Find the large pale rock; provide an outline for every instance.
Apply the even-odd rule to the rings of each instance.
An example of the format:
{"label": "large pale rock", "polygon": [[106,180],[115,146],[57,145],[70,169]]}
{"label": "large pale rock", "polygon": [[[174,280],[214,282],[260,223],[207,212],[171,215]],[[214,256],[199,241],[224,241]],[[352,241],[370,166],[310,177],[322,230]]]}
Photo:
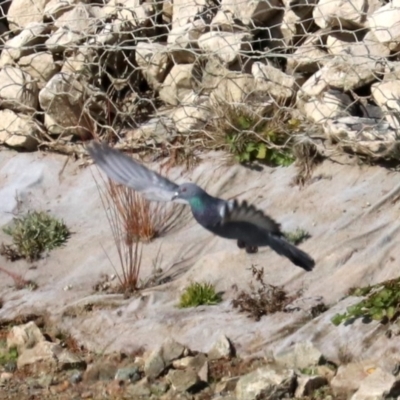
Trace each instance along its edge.
{"label": "large pale rock", "polygon": [[[304,32],[307,32],[313,21],[311,17],[312,9],[309,5],[304,5],[303,3],[303,7],[298,7],[296,4],[296,9],[294,10],[290,8],[286,9],[283,18],[280,28],[283,38],[284,42],[288,45],[293,43],[297,37],[304,37]],[[313,0],[308,3],[312,4]]]}
{"label": "large pale rock", "polygon": [[[23,325],[18,325],[13,327],[10,331],[7,336],[7,349],[16,348],[20,354],[27,349],[34,347],[38,343],[45,340],[45,338],[40,330],[34,322],[31,321]],[[10,110],[2,110],[0,113],[3,113]],[[4,113],[1,119],[3,122]]]}
{"label": "large pale rock", "polygon": [[397,398],[400,394],[400,380],[391,374],[386,372],[379,368],[378,368],[364,379],[362,381],[359,388],[355,394],[351,398],[351,400],[379,400],[385,398]]}
{"label": "large pale rock", "polygon": [[30,74],[36,81],[39,89],[42,89],[49,80],[58,72],[60,68],[54,61],[52,53],[48,52],[38,52],[22,57],[21,58],[18,63],[19,67],[24,71]]}
{"label": "large pale rock", "polygon": [[335,396],[348,396],[354,393],[358,390],[360,386],[362,381],[369,375],[373,373],[376,369],[376,364],[367,360],[354,363],[350,363],[339,367],[336,375],[331,382],[331,387]]}
{"label": "large pale rock", "polygon": [[400,129],[400,119],[399,117],[400,105],[399,101],[400,97],[400,79],[398,80],[389,80],[375,83],[371,87],[371,93],[373,98],[378,106],[382,109],[383,113],[391,128],[396,129]]}
{"label": "large pale rock", "polygon": [[151,3],[143,3],[139,0],[112,0],[107,3],[102,12],[106,17],[117,16],[114,23],[118,25],[125,22],[128,22],[134,26],[143,26],[148,25],[151,21],[151,17],[154,13]]}
{"label": "large pale rock", "polygon": [[4,144],[10,147],[18,149],[23,149],[28,151],[32,151],[36,150],[39,143],[37,139],[42,131],[37,121],[34,120],[32,116],[14,113],[12,110],[7,109],[5,110],[0,110],[0,144]]}
{"label": "large pale rock", "polygon": [[295,374],[291,371],[286,371],[278,372],[272,369],[267,367],[263,368],[260,368],[255,371],[241,377],[237,383],[235,392],[236,394],[237,400],[254,400],[259,395],[272,400],[288,397],[292,397],[295,389],[296,381]]}
{"label": "large pale rock", "polygon": [[223,32],[213,31],[204,34],[198,39],[199,47],[208,54],[215,56],[228,65],[232,63],[245,53],[251,50],[251,46],[252,34],[245,32]]}
{"label": "large pale rock", "polygon": [[192,47],[197,44],[199,37],[203,34],[208,30],[208,26],[203,19],[198,19],[184,25],[176,27],[169,32],[167,41],[169,45],[176,45],[182,48]]}
{"label": "large pale rock", "polygon": [[184,370],[170,370],[166,377],[167,380],[171,385],[174,390],[178,392],[184,392],[188,391],[200,382],[200,379],[197,372],[194,368],[190,367]]}
{"label": "large pale rock", "polygon": [[83,45],[78,48],[71,56],[66,58],[60,72],[70,74],[83,72],[87,67],[89,65],[93,62],[97,53],[95,49],[88,45]]}
{"label": "large pale rock", "polygon": [[208,356],[209,360],[212,360],[224,358],[229,358],[234,354],[234,350],[230,341],[225,335],[221,335],[214,344],[208,353]]}
{"label": "large pale rock", "polygon": [[204,129],[205,125],[208,123],[211,116],[211,112],[209,106],[209,100],[208,96],[199,96],[192,92],[182,100],[182,105],[174,110],[171,114],[171,117],[175,124],[175,128],[177,132],[186,134]]}
{"label": "large pale rock", "polygon": [[185,97],[192,91],[192,86],[191,82],[192,76],[193,64],[180,64],[173,67],[164,81],[162,85],[161,89],[159,93],[160,98],[166,103],[172,105],[176,105],[180,104]]}
{"label": "large pale rock", "polygon": [[364,27],[366,25],[367,16],[370,15],[382,5],[381,0],[356,0],[352,1],[342,0],[319,0],[313,12],[314,21],[319,27],[324,28],[340,26],[342,28],[357,28]]}
{"label": "large pale rock", "polygon": [[322,39],[316,34],[309,37],[305,39],[304,43],[299,46],[292,55],[288,58],[287,63],[287,71],[293,73],[297,72],[302,73],[300,72],[312,73],[316,72],[329,61],[332,57],[325,51],[319,46],[322,44]]}
{"label": "large pale rock", "polygon": [[371,158],[378,159],[387,157],[393,154],[397,151],[398,136],[395,130],[391,129],[388,123],[380,118],[362,118],[353,116],[340,118],[328,121],[324,126],[324,131],[327,137],[331,140],[338,143],[345,150],[349,150],[356,153],[368,155]]}
{"label": "large pale rock", "polygon": [[37,22],[39,23],[43,21],[43,16],[45,7],[49,0],[13,0],[8,11],[7,18],[10,28],[13,32],[18,31],[26,27],[31,23]]}
{"label": "large pale rock", "polygon": [[79,357],[71,353],[58,344],[46,341],[40,341],[33,348],[27,349],[18,357],[17,363],[18,369],[28,365],[39,363],[43,364],[47,367],[56,367],[63,369],[75,368],[79,365],[83,366],[84,364]]}
{"label": "large pale rock", "polygon": [[400,0],[394,0],[389,2],[385,5],[377,9],[375,8],[368,18],[368,26],[380,43],[384,44],[392,51],[396,51],[400,49]]}
{"label": "large pale rock", "polygon": [[305,113],[306,117],[313,122],[318,123],[326,123],[328,120],[351,115],[351,108],[353,101],[347,94],[334,90],[330,90],[315,97],[309,97],[306,101],[298,100],[298,108]]}
{"label": "large pale rock", "polygon": [[35,111],[38,106],[38,88],[36,83],[30,75],[19,68],[10,66],[5,66],[0,72],[0,103],[2,108],[8,108],[17,111],[31,113]]}
{"label": "large pale rock", "polygon": [[9,40],[5,42],[3,51],[1,52],[0,63],[0,68],[7,64],[11,64],[15,61],[19,60],[23,56],[30,54],[34,52],[34,46],[38,44],[42,43],[46,40],[47,36],[48,27],[44,24],[38,23],[31,23],[26,26],[18,35]]}
{"label": "large pale rock", "polygon": [[54,24],[57,29],[45,43],[49,50],[56,53],[64,51],[66,49],[79,43],[82,39],[95,32],[95,17],[90,6],[80,3],[71,10],[62,15]]}
{"label": "large pale rock", "polygon": [[44,15],[46,19],[49,19],[56,20],[62,16],[64,14],[69,11],[73,9],[76,4],[81,3],[85,3],[88,1],[76,0],[49,0],[44,9]]}
{"label": "large pale rock", "polygon": [[137,45],[135,57],[137,63],[141,69],[149,85],[155,89],[159,88],[164,79],[170,64],[170,59],[166,47],[157,43],[151,43],[141,42]]}
{"label": "large pale rock", "polygon": [[153,379],[157,377],[167,368],[171,365],[173,361],[180,358],[184,354],[185,347],[179,343],[175,342],[174,340],[168,339],[157,349],[153,351],[145,361],[144,370],[146,377]]}
{"label": "large pale rock", "polygon": [[281,351],[274,356],[276,363],[281,366],[288,368],[292,368],[303,369],[312,366],[316,366],[321,362],[322,358],[322,354],[309,340],[304,342],[298,342],[293,346]]}
{"label": "large pale rock", "polygon": [[254,77],[257,85],[270,94],[270,96],[278,100],[286,100],[294,96],[298,89],[295,77],[291,75],[288,75],[276,68],[259,62],[255,62],[252,67],[252,74]]}
{"label": "large pale rock", "polygon": [[195,21],[197,15],[203,12],[206,8],[207,4],[206,0],[174,0],[172,7],[173,7],[172,14],[172,29],[185,26],[187,23]]}
{"label": "large pale rock", "polygon": [[384,63],[369,57],[355,57],[343,54],[334,58],[307,80],[302,87],[299,93],[302,97],[307,96],[317,96],[330,88],[341,89],[344,91],[354,90],[370,83],[374,81],[378,73],[383,73],[384,69]]}
{"label": "large pale rock", "polygon": [[58,73],[52,77],[50,81],[46,85],[39,93],[39,100],[41,107],[52,119],[58,126],[64,128],[64,133],[70,133],[84,138],[89,136],[89,131],[85,128],[84,121],[82,117],[83,113],[83,105],[87,95],[85,87],[72,75],[62,73]]}
{"label": "large pale rock", "polygon": [[262,25],[263,27],[282,7],[282,6],[279,0],[258,1],[246,0],[222,0],[220,4],[221,10],[224,12],[229,11],[245,25],[249,25],[253,23]]}
{"label": "large pale rock", "polygon": [[252,75],[240,73],[231,72],[220,79],[216,87],[212,93],[210,99],[212,103],[216,106],[222,101],[239,104],[245,102],[247,97],[255,90],[257,85],[255,79]]}

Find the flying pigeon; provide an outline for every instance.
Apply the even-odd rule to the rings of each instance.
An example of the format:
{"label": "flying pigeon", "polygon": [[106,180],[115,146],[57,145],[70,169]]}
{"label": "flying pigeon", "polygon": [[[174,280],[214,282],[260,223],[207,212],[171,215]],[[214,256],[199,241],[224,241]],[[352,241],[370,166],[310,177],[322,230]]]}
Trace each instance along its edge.
{"label": "flying pigeon", "polygon": [[316,263],[310,256],[287,241],[280,230],[280,225],[271,218],[245,201],[240,203],[236,200],[227,201],[210,195],[200,187],[192,183],[184,183],[179,185],[153,171],[121,152],[106,145],[94,141],[86,147],[90,155],[96,163],[110,179],[120,184],[130,187],[139,192],[149,200],[160,201],[171,201],[188,204],[196,221],[202,226],[216,235],[229,239],[235,239],[239,248],[245,248],[248,253],[254,253],[258,251],[258,247],[268,246],[280,255],[288,258],[291,262],[307,271],[311,271]]}

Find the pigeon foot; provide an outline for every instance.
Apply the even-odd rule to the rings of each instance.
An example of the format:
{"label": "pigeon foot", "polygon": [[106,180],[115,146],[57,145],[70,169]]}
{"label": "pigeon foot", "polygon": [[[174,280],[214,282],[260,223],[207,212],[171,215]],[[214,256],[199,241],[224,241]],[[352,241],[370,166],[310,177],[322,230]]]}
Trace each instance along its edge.
{"label": "pigeon foot", "polygon": [[255,246],[246,245],[246,252],[249,254],[253,254],[258,252],[258,248],[259,247]]}
{"label": "pigeon foot", "polygon": [[237,246],[241,249],[245,248],[246,247],[246,243],[245,242],[241,240],[237,240]]}

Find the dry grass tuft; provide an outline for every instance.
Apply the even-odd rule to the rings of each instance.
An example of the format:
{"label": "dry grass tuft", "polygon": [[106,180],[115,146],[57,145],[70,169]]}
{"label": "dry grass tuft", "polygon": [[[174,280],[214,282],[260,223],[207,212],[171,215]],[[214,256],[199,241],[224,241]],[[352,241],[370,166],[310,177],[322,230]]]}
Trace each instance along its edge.
{"label": "dry grass tuft", "polygon": [[22,275],[10,271],[3,267],[0,267],[0,272],[2,272],[12,278],[14,282],[14,285],[15,289],[20,290],[26,288],[30,289],[31,290],[36,290],[37,288],[37,284],[33,281],[24,279]]}
{"label": "dry grass tuft", "polygon": [[155,238],[160,236],[176,226],[182,207],[171,204],[165,204],[157,202],[152,202],[135,191],[131,188],[117,184],[110,180],[106,181],[102,178],[104,185],[99,185],[94,176],[111,229],[114,241],[118,254],[119,261],[121,268],[121,273],[113,266],[119,282],[119,286],[118,290],[128,294],[139,289],[140,283],[139,277],[142,258],[142,247],[140,242],[148,242]]}

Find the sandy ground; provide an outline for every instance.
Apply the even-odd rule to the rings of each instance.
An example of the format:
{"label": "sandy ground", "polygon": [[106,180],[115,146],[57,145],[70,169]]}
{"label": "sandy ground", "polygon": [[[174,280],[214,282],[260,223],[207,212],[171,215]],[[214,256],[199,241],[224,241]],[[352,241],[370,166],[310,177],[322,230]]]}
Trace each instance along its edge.
{"label": "sandy ground", "polygon": [[[152,274],[156,253],[160,254],[159,265],[171,282],[145,290],[137,297],[126,299],[121,296],[94,293],[93,288],[103,273],[112,274],[114,270],[106,254],[117,264],[117,260],[110,230],[93,176],[100,174],[95,166],[82,169],[79,162],[69,161],[64,169],[66,158],[62,155],[33,153],[18,154],[10,151],[0,151],[0,226],[7,224],[18,210],[47,210],[67,223],[73,233],[67,245],[50,253],[48,257],[33,264],[34,269],[24,261],[12,263],[1,257],[1,265],[37,282],[39,286],[36,291],[15,290],[9,277],[1,275],[0,292],[5,304],[0,311],[0,318],[12,318],[23,313],[48,311],[55,321],[89,349],[97,352],[128,351],[143,347],[150,349],[171,337],[195,350],[206,351],[223,332],[235,343],[239,355],[266,355],[299,340],[312,340],[326,356],[335,362],[345,350],[356,360],[387,356],[386,364],[400,362],[399,338],[387,339],[377,323],[335,327],[329,321],[333,315],[355,301],[350,298],[341,300],[349,288],[372,284],[398,276],[400,255],[399,236],[399,174],[380,167],[358,166],[353,162],[335,163],[326,161],[315,169],[311,183],[301,189],[290,184],[297,171],[292,167],[254,171],[238,166],[225,166],[219,155],[212,154],[188,175],[178,168],[171,171],[169,176],[178,182],[197,181],[212,194],[227,198],[236,196],[254,203],[281,223],[285,232],[300,228],[307,230],[313,237],[300,246],[316,259],[316,268],[308,274],[266,248],[252,256],[237,248],[235,242],[214,237],[189,218],[184,218],[177,228],[143,247],[142,277],[146,278]],[[303,304],[320,297],[332,308],[317,319],[304,323],[306,312],[273,314],[255,322],[232,308],[231,301],[240,289],[247,289],[251,279],[249,268],[253,264],[264,268],[265,282],[284,286],[290,293],[303,289]],[[182,310],[176,307],[181,291],[193,280],[213,282],[224,295],[224,301],[216,306]],[[81,312],[84,304],[99,304],[92,312]],[[0,242],[10,239],[1,231]]]}

